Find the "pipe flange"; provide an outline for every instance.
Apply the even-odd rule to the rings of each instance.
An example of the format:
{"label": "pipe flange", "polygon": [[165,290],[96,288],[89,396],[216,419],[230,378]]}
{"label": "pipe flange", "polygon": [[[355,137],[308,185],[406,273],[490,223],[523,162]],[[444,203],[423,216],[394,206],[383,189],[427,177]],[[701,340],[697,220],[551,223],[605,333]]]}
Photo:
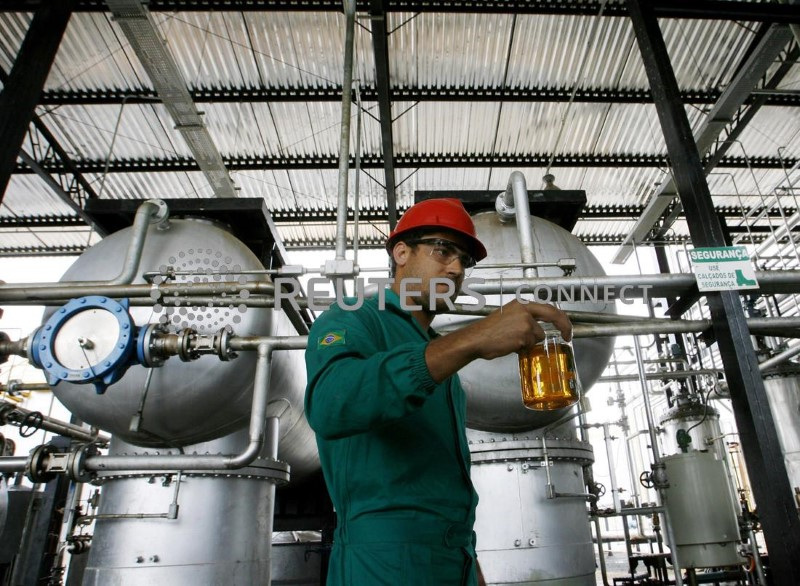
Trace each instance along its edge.
{"label": "pipe flange", "polygon": [[[0,344],[7,343],[11,341],[9,335],[4,332],[0,331]],[[8,361],[10,354],[0,353],[0,364],[3,364]]]}
{"label": "pipe flange", "polygon": [[186,328],[181,330],[177,334],[177,339],[178,355],[181,360],[186,362],[193,361],[200,356],[192,349],[192,342],[198,333],[193,328]]}
{"label": "pipe flange", "polygon": [[92,444],[87,444],[76,449],[71,452],[67,463],[67,473],[70,479],[76,482],[82,482],[84,483],[92,481],[94,477],[94,472],[86,469],[84,464],[87,458],[98,455],[99,451],[96,445]]}
{"label": "pipe flange", "polygon": [[230,342],[233,336],[233,329],[228,326],[221,329],[217,338],[216,351],[219,357],[223,361],[228,361],[237,357],[237,353],[231,349]]}
{"label": "pipe flange", "polygon": [[159,334],[167,332],[167,328],[161,324],[150,324],[141,328],[138,333],[136,349],[138,361],[145,367],[159,367],[163,365],[166,359],[162,356],[158,355],[153,352],[153,341],[154,334]]}
{"label": "pipe flange", "polygon": [[57,448],[52,445],[47,444],[38,446],[32,450],[26,464],[27,476],[33,483],[47,482],[55,478],[57,474],[48,470],[48,464],[51,456],[57,452]]}

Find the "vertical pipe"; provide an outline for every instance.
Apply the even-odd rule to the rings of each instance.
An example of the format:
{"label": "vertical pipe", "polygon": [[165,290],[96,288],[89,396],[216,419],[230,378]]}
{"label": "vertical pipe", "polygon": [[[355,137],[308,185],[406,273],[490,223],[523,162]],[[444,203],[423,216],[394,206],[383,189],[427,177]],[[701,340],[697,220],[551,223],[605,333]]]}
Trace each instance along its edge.
{"label": "vertical pipe", "polygon": [[[503,199],[506,206],[515,210],[516,221],[520,244],[521,259],[524,264],[533,264],[535,260],[531,223],[530,210],[525,176],[519,170],[511,173]],[[533,278],[538,276],[536,267],[528,267],[523,269],[523,275],[527,278]]]}
{"label": "vertical pipe", "polygon": [[[648,432],[650,438],[654,473],[660,469],[661,459],[657,441],[656,429],[649,394],[641,346],[638,336],[633,336],[634,346],[644,405],[644,409],[648,424]],[[676,545],[670,517],[666,504],[666,496],[656,483],[661,502],[664,507],[664,530],[672,556],[672,563],[676,582],[676,586],[683,586],[683,583]]]}
{"label": "vertical pipe", "polygon": [[605,586],[609,586],[606,565],[604,557],[602,536],[599,519],[600,518],[595,515],[593,518],[598,547],[598,556],[603,584]]}
{"label": "vertical pipe", "polygon": [[752,524],[748,524],[748,536],[752,545],[752,552],[754,559],[755,570],[758,582],[758,586],[766,586],[767,582],[761,561],[755,534]]}
{"label": "vertical pipe", "polygon": [[611,438],[608,423],[603,423],[604,439],[606,448],[608,465],[610,476],[610,480],[612,495],[614,506],[614,512],[619,513],[621,509],[620,499],[617,484],[613,454],[611,446]]}
{"label": "vertical pipe", "polygon": [[358,262],[359,234],[360,178],[361,160],[360,150],[361,146],[362,118],[362,109],[360,93],[360,87],[357,83],[356,88],[357,123],[356,136],[355,169],[354,202],[353,250],[353,260],[355,266]]}
{"label": "vertical pipe", "polygon": [[351,110],[353,73],[353,58],[355,15],[356,5],[354,0],[344,0],[345,18],[345,40],[342,97],[339,172],[337,206],[336,261],[345,259],[348,184]]}

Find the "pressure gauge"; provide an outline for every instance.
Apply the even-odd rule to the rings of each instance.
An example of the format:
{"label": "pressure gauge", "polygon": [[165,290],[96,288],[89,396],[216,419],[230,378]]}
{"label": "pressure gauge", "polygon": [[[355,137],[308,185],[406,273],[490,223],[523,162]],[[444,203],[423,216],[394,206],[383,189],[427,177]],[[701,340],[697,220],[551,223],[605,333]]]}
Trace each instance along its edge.
{"label": "pressure gauge", "polygon": [[35,365],[43,369],[49,385],[55,385],[62,381],[77,383],[93,383],[98,393],[104,393],[107,386],[117,381],[132,363],[135,353],[136,328],[128,310],[127,299],[120,302],[101,296],[87,296],[72,300],[54,313],[46,323],[35,333],[31,356]]}

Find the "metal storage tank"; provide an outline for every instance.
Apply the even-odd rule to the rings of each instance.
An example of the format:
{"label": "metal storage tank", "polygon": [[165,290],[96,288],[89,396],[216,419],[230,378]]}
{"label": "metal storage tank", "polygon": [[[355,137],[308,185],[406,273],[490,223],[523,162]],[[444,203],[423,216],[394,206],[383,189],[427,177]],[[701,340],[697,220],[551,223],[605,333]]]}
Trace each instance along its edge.
{"label": "metal storage tank", "polygon": [[[521,400],[518,362],[516,353],[490,361],[476,360],[458,372],[469,398],[468,407],[468,427],[493,432],[517,432],[540,428],[556,420],[565,413],[565,409],[548,412],[532,411],[525,408]],[[576,262],[575,276],[600,276],[605,274],[600,263],[579,239],[556,224],[534,216],[531,221],[536,262],[554,262],[564,258],[574,258]],[[485,245],[490,255],[481,263],[520,265],[520,243],[515,222],[503,223],[496,212],[483,212],[472,216],[479,238]],[[614,338],[584,338],[574,342],[575,356],[583,391],[587,391],[598,379],[607,365],[613,351]],[[575,302],[563,302],[558,305],[563,309],[615,314],[614,302],[596,301],[581,302],[577,290]],[[522,277],[522,269],[481,269],[479,264],[469,276],[486,279],[506,278],[510,279]],[[434,328],[447,329],[467,323],[475,318],[460,316],[439,316],[434,323]],[[487,296],[487,305],[499,305],[514,299],[514,290],[510,290],[506,296]],[[558,267],[543,267],[537,270],[540,277],[561,277],[563,273]]]}
{"label": "metal storage tank", "polygon": [[743,564],[746,560],[737,553],[740,537],[737,519],[737,505],[728,487],[728,474],[724,462],[718,459],[714,453],[703,451],[693,451],[664,457],[669,486],[664,491],[665,501],[677,548],[679,562],[683,568],[722,567]]}
{"label": "metal storage tank", "polygon": [[[533,435],[503,438],[493,434],[469,432],[472,460],[472,477],[480,496],[476,518],[477,551],[487,583],[496,586],[546,585],[551,586],[595,586],[595,559],[585,499],[575,496],[586,492],[582,468],[594,462],[592,447],[588,444],[571,438],[548,439],[544,446],[542,439]],[[550,471],[550,481],[558,493],[573,495],[548,499],[547,465]],[[545,465],[545,447],[549,463]]]}
{"label": "metal storage tank", "polygon": [[795,493],[795,499],[800,508],[800,368],[787,366],[766,375],[764,382],[770,407],[775,423],[791,487]]}
{"label": "metal storage tank", "polygon": [[[110,584],[169,584],[175,586],[192,586],[206,584],[229,584],[245,586],[269,583],[275,483],[255,461],[252,466],[239,470],[184,472],[179,476],[173,472],[123,473],[100,473],[99,479],[103,486],[93,539],[84,575],[83,585],[106,586]],[[226,454],[241,451],[248,443],[248,431],[242,430],[223,438],[185,448],[186,453]],[[138,448],[114,438],[110,450],[111,454],[153,454],[156,450]],[[164,518],[173,505],[177,501],[176,519]],[[177,453],[177,450],[158,450],[162,453]]]}
{"label": "metal storage tank", "polygon": [[[714,407],[694,402],[679,402],[676,406],[664,413],[660,419],[660,426],[663,430],[659,435],[663,449],[662,454],[676,454],[682,452],[677,440],[678,430],[688,431],[691,440],[689,450],[708,450],[714,452],[721,461],[726,458],[725,442],[721,440],[722,433],[719,421],[719,413]],[[712,443],[708,443],[709,439],[713,439]]]}
{"label": "metal storage tank", "polygon": [[[190,363],[173,358],[160,367],[152,369],[152,379],[147,383],[149,369],[137,366],[131,368],[103,394],[97,394],[91,386],[61,382],[52,389],[62,403],[80,419],[132,444],[142,446],[176,446],[193,444],[224,436],[246,425],[249,420],[256,357],[254,352],[241,352],[236,359],[224,363],[214,356],[204,356]],[[157,271],[172,267],[177,271],[193,271],[191,276],[176,276],[174,282],[228,283],[230,287],[209,306],[165,308],[153,299],[155,307],[131,307],[130,312],[137,326],[160,322],[174,329],[190,327],[202,333],[213,333],[229,325],[237,335],[297,335],[286,314],[279,310],[246,307],[240,303],[246,294],[237,286],[255,277],[236,274],[239,270],[260,270],[264,268],[256,256],[223,225],[203,218],[171,219],[167,230],[149,226],[138,272]],[[314,437],[303,414],[305,371],[302,351],[279,351],[272,359],[269,415],[280,417],[281,448],[278,456],[292,464],[293,479],[297,479],[317,469],[319,464]],[[132,229],[126,228],[107,237],[81,255],[65,274],[61,281],[107,280],[115,277],[123,263]],[[132,432],[131,423],[139,408],[146,388],[141,429]],[[69,346],[70,339],[57,343]],[[145,283],[140,276],[134,283]]]}

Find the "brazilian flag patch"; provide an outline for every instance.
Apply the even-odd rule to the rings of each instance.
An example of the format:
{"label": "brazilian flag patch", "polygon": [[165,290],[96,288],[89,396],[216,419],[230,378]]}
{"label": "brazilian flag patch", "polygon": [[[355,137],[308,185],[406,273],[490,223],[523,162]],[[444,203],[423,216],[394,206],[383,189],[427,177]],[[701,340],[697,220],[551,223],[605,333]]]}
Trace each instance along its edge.
{"label": "brazilian flag patch", "polygon": [[336,330],[330,332],[319,338],[318,343],[318,348],[322,348],[345,344],[345,330]]}

